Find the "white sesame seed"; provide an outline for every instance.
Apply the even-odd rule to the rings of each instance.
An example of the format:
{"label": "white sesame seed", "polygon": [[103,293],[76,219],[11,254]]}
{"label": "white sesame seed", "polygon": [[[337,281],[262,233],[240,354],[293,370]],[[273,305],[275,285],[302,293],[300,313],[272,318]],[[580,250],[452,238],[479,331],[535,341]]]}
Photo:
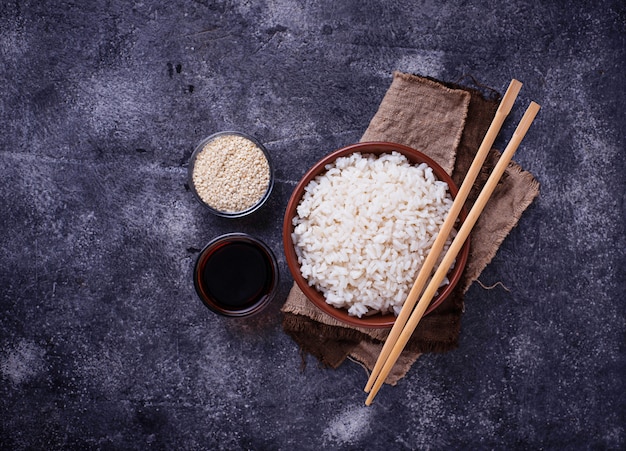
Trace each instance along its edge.
{"label": "white sesame seed", "polygon": [[197,193],[201,199],[211,207],[219,211],[231,213],[241,212],[250,208],[260,201],[267,190],[270,182],[270,167],[266,157],[262,150],[252,141],[239,135],[221,135],[209,141],[197,155],[192,174],[192,180]]}

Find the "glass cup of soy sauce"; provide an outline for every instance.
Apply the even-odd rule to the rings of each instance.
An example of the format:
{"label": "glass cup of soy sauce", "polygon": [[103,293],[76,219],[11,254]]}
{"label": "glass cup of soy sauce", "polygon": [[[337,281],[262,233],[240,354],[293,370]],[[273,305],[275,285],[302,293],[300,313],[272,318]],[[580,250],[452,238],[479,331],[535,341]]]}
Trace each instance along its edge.
{"label": "glass cup of soy sauce", "polygon": [[278,284],[278,266],[274,255],[269,247],[261,241],[247,234],[241,233],[230,233],[216,238],[207,244],[198,257],[194,270],[194,283],[197,294],[205,305],[214,312],[227,317],[245,317],[259,312],[274,298]]}

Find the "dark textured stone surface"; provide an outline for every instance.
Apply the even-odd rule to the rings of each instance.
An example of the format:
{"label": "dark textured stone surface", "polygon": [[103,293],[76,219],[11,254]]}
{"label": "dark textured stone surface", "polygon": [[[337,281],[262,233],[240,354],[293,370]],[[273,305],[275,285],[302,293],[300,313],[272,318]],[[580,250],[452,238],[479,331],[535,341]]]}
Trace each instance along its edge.
{"label": "dark textured stone surface", "polygon": [[[625,113],[626,9],[621,1],[587,2],[473,1],[442,4],[434,1],[219,2],[182,0],[170,2],[14,1],[0,5],[0,449],[470,449],[515,448],[622,449],[626,446],[625,349]],[[349,361],[337,370],[322,369],[310,358],[303,372],[297,346],[281,331],[279,309],[292,283],[281,250],[281,215],[296,181],[314,161],[332,150],[359,139],[391,81],[393,69],[455,81],[467,73],[503,92],[513,76],[526,84],[498,142],[502,149],[530,99],[544,107],[515,159],[543,185],[541,193],[480,279],[486,285],[503,283],[487,291],[476,284],[468,292],[460,348],[447,354],[423,356],[396,388],[384,387],[373,406],[364,408],[365,371]],[[266,144],[276,163],[277,183],[269,205],[248,219],[228,220],[211,217],[185,187],[187,162],[196,141],[224,128],[246,131]],[[190,276],[196,254],[213,236],[232,231],[248,232],[265,240],[278,254],[282,278],[279,296],[265,313],[248,321],[219,318],[199,303]]]}

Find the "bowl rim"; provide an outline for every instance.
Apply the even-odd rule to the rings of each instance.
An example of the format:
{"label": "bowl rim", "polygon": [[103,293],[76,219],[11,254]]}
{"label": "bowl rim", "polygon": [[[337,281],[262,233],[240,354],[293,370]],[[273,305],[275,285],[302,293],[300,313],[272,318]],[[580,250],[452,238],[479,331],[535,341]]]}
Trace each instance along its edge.
{"label": "bowl rim", "polygon": [[[291,235],[293,230],[292,218],[306,187],[311,180],[325,171],[325,166],[340,157],[359,152],[363,154],[382,154],[396,151],[408,157],[412,164],[425,163],[432,168],[435,175],[438,179],[446,182],[451,196],[455,198],[458,192],[458,188],[448,173],[437,163],[432,158],[417,150],[408,146],[393,142],[381,141],[369,141],[347,145],[328,154],[312,166],[303,176],[294,189],[287,204],[283,221],[283,244],[287,265],[294,280],[307,298],[321,310],[340,322],[356,327],[367,328],[391,328],[395,322],[396,316],[390,313],[384,315],[376,314],[359,318],[348,314],[346,309],[334,307],[326,302],[322,294],[308,284],[301,274]],[[425,317],[439,307],[452,292],[458,283],[466,265],[469,254],[470,241],[469,236],[464,243],[457,257],[455,266],[449,274],[449,283],[433,299],[424,314]],[[464,205],[459,215],[461,223],[467,218],[467,211]]]}
{"label": "bowl rim", "polygon": [[[260,209],[266,202],[270,196],[274,186],[275,173],[272,159],[266,147],[258,140],[254,137],[243,132],[232,130],[226,130],[214,133],[202,139],[195,147],[189,159],[187,175],[187,184],[197,201],[209,211],[215,215],[226,218],[240,218],[248,215]],[[221,136],[226,136],[228,135],[240,136],[254,143],[263,153],[268,163],[270,175],[268,186],[263,196],[254,204],[245,210],[234,212],[228,212],[219,210],[207,204],[199,195],[193,181],[193,173],[195,166],[195,162],[198,155],[210,141],[212,141]]]}

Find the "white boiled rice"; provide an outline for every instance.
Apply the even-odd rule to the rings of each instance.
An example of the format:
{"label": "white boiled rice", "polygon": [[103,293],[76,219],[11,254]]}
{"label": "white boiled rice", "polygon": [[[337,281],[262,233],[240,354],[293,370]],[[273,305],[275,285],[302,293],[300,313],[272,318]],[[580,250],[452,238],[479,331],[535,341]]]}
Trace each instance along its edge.
{"label": "white boiled rice", "polygon": [[[437,179],[428,164],[412,165],[401,153],[393,152],[377,156],[357,153],[338,158],[326,167],[326,171],[309,182],[293,219],[294,229],[292,236],[302,275],[309,283],[324,295],[327,303],[339,308],[347,308],[350,315],[359,316],[377,312],[398,314],[452,204],[447,184]],[[442,254],[450,244],[450,237]]]}

